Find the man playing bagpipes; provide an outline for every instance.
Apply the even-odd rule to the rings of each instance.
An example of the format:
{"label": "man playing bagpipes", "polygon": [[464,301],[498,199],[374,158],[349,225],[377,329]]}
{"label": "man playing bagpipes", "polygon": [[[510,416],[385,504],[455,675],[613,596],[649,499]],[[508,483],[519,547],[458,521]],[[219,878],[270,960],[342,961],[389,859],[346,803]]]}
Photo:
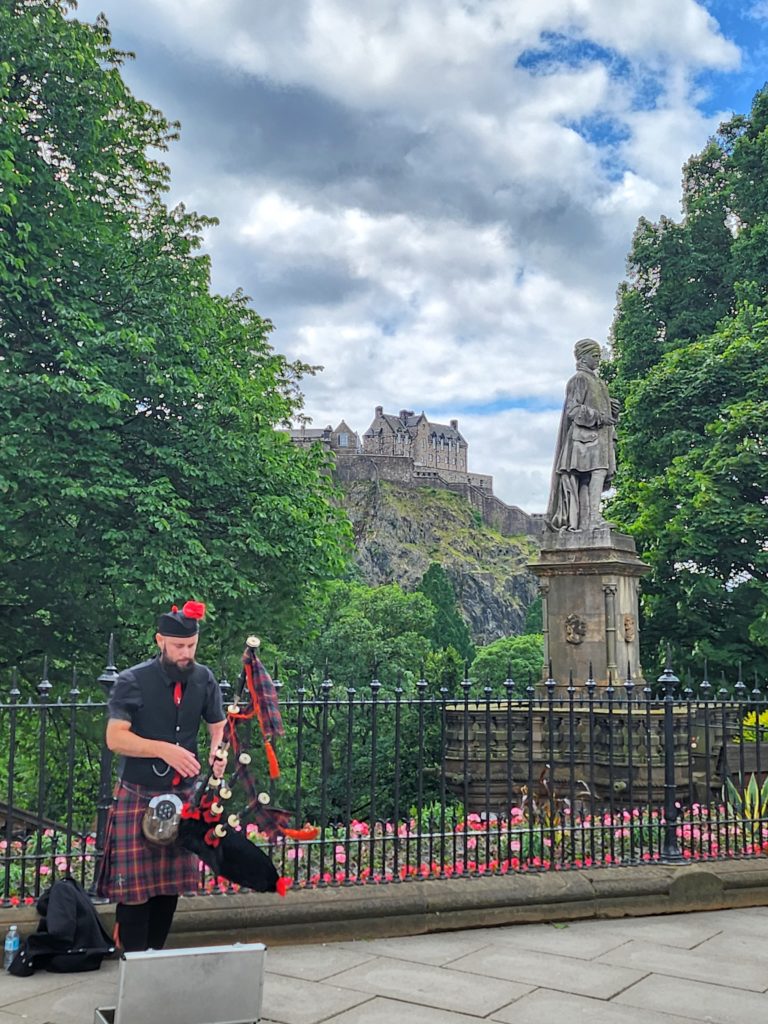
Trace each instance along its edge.
{"label": "man playing bagpipes", "polygon": [[198,888],[198,857],[176,844],[151,844],[143,836],[142,821],[151,799],[173,792],[182,803],[189,795],[201,769],[197,748],[197,738],[201,720],[206,721],[211,744],[208,759],[216,776],[224,774],[225,760],[216,761],[226,723],[219,687],[211,670],[195,661],[200,622],[206,607],[198,602],[187,602],[181,611],[176,608],[159,616],[156,639],[160,654],[119,674],[108,699],[107,747],[122,756],[96,891],[116,903],[116,939],[125,951],[164,947],[180,893]]}
{"label": "man playing bagpipes", "polygon": [[[204,604],[190,602],[159,617],[157,639],[160,655],[119,675],[108,702],[107,746],[122,757],[97,890],[117,903],[116,939],[125,950],[162,949],[171,925],[179,893],[197,889],[199,857],[218,875],[257,891],[285,893],[286,884],[266,854],[246,838],[239,821],[247,815],[268,838],[312,839],[318,834],[317,828],[289,829],[289,812],[269,806],[269,796],[258,792],[250,767],[251,758],[238,739],[237,724],[255,718],[262,734],[271,779],[280,775],[272,740],[283,733],[275,686],[256,655],[259,639],[249,638],[243,658],[240,691],[224,715],[219,688],[210,670],[194,661]],[[211,742],[207,770],[200,773],[196,742],[200,719],[206,721]],[[228,814],[225,806],[236,781],[242,782],[248,801],[241,814]],[[228,749],[234,754],[235,768],[229,780],[223,779]]]}

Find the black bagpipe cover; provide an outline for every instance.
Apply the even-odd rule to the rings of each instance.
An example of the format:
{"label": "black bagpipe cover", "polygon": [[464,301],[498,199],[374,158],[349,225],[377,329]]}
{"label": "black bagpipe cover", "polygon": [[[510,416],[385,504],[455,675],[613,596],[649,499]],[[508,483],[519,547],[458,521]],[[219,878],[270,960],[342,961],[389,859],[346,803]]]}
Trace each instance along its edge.
{"label": "black bagpipe cover", "polygon": [[277,892],[278,872],[270,858],[242,832],[228,828],[215,847],[205,841],[205,835],[211,826],[193,819],[182,819],[179,830],[179,841],[184,848],[195,854],[218,876],[222,876],[231,882],[258,892]]}

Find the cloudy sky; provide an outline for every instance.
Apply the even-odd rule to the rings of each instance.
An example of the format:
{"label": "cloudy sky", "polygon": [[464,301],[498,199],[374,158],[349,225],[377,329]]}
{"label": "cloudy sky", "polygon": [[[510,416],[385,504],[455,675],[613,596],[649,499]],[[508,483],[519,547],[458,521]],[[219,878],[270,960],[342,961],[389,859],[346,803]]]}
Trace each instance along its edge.
{"label": "cloudy sky", "polygon": [[607,344],[615,299],[637,218],[679,215],[681,165],[733,111],[748,113],[753,93],[765,83],[768,51],[768,0],[230,0],[80,0],[77,17],[88,21],[105,12],[117,46],[136,52],[123,74],[134,92],[182,123],[181,139],[167,156],[174,180],[170,198],[221,220],[207,237],[216,291],[245,290],[258,311],[276,324],[272,344],[287,356],[325,367],[303,387],[313,426],[336,425],[342,417],[362,434],[379,404],[390,412],[412,408],[441,423],[457,417],[469,445],[471,470],[493,474],[497,495],[530,511],[543,511],[565,380],[573,369],[572,344],[587,335]]}

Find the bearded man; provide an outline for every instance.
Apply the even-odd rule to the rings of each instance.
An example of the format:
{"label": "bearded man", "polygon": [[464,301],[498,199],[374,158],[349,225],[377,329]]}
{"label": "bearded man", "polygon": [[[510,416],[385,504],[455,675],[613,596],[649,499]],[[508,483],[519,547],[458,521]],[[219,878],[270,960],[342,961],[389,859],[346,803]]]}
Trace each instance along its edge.
{"label": "bearded man", "polygon": [[206,721],[210,744],[207,760],[219,778],[226,767],[220,749],[225,722],[220,690],[211,670],[195,661],[200,622],[206,612],[203,603],[188,601],[180,611],[175,607],[159,616],[156,637],[159,655],[120,673],[109,695],[106,743],[109,749],[120,756],[117,784],[107,826],[105,849],[96,891],[116,903],[116,942],[126,951],[163,948],[171,926],[179,894],[198,889],[198,857],[177,845],[156,845],[145,837],[141,823],[151,799],[172,792],[182,802],[188,797],[201,768],[196,744],[201,721]]}

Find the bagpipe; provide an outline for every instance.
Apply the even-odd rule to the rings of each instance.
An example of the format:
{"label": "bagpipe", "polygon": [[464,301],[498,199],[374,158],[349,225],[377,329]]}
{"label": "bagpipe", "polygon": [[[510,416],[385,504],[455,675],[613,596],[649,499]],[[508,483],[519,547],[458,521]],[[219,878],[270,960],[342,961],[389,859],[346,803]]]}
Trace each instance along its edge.
{"label": "bagpipe", "polygon": [[[251,755],[238,734],[238,726],[255,720],[262,737],[270,781],[280,777],[280,769],[273,739],[285,735],[276,686],[256,654],[260,644],[259,638],[251,635],[246,642],[238,691],[227,708],[223,737],[217,756],[224,759],[231,752],[235,766],[226,779],[216,777],[212,768],[200,774],[185,802],[175,794],[164,794],[151,801],[142,826],[145,838],[162,846],[174,842],[197,855],[217,876],[258,892],[276,892],[283,896],[290,882],[280,876],[270,857],[245,835],[244,824],[248,820],[273,843],[280,838],[304,841],[316,838],[320,831],[317,827],[291,828],[291,812],[271,805],[269,793],[259,790],[254,777]],[[238,783],[245,790],[246,804],[238,813],[227,813],[227,806]]]}

